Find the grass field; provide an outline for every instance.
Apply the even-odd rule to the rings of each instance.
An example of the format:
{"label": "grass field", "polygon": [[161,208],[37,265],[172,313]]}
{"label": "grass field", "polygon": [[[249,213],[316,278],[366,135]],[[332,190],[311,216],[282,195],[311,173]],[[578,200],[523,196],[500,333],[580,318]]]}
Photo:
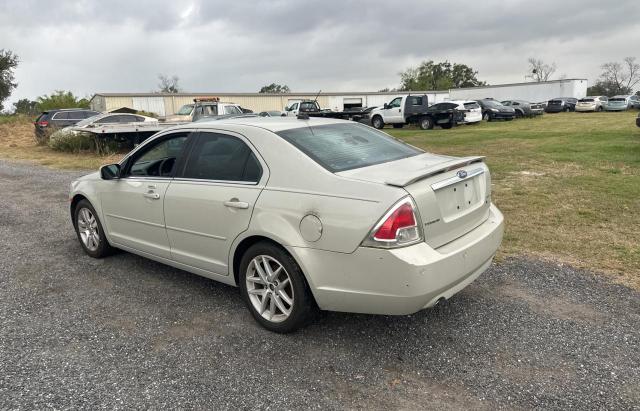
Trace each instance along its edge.
{"label": "grass field", "polygon": [[566,113],[545,115],[541,118],[519,120],[510,122],[496,122],[425,132],[413,129],[387,130],[391,134],[428,151],[452,155],[485,155],[492,172],[493,184],[493,200],[505,215],[507,225],[501,255],[525,254],[569,263],[576,266],[606,272],[619,281],[640,288],[640,129],[634,125],[637,112],[620,113]]}
{"label": "grass field", "polygon": [[[523,254],[552,260],[606,273],[617,281],[640,288],[640,128],[635,127],[636,112],[620,113],[566,113],[547,115],[540,118],[457,127],[451,130],[385,129],[391,134],[428,151],[452,155],[485,155],[493,173],[493,200],[506,216],[506,233],[499,257]],[[45,165],[62,168],[96,168],[100,165],[112,162],[118,157],[102,157],[88,153],[79,155],[55,152],[48,148],[36,146],[33,137],[33,125],[25,119],[0,119],[0,157],[13,159],[32,160]]]}

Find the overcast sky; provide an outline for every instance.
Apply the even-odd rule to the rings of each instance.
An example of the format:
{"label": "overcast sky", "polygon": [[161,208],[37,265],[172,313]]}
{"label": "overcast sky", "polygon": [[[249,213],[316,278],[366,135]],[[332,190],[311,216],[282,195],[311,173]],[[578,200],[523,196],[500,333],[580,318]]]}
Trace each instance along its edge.
{"label": "overcast sky", "polygon": [[47,94],[56,89],[70,90],[83,96],[99,92],[149,92],[157,88],[159,73],[179,75],[181,88],[188,91],[256,92],[261,86],[274,82],[286,84],[294,91],[369,91],[398,86],[400,71],[425,59],[444,60],[467,64],[479,71],[479,79],[495,84],[523,81],[527,68],[527,57],[534,56],[558,65],[557,77],[597,79],[602,63],[640,55],[640,0],[574,0],[374,1],[327,0],[323,1],[228,1],[150,1],[61,1],[0,0],[0,48],[13,50],[22,60],[15,74],[19,84],[10,101]]}

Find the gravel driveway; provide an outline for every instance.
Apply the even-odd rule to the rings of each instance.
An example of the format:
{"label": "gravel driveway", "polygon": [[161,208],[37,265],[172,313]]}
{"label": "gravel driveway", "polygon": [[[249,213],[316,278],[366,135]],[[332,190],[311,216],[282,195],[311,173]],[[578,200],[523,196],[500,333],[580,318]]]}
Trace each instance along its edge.
{"label": "gravel driveway", "polygon": [[468,288],[443,305],[411,316],[393,317],[325,313],[311,326],[293,335],[274,335],[257,326],[243,305],[236,289],[123,252],[101,261],[85,257],[73,233],[68,214],[67,184],[79,173],[57,171],[33,165],[0,161],[0,408],[110,408],[412,409],[423,408],[456,409],[536,408],[553,409],[640,409],[640,294],[583,271],[527,259],[511,259],[495,265]]}

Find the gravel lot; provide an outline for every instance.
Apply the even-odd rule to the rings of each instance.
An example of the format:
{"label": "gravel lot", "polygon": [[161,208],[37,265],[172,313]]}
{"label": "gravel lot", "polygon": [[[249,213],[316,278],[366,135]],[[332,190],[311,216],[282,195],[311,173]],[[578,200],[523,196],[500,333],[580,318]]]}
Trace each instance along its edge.
{"label": "gravel lot", "polygon": [[390,317],[324,313],[316,323],[293,335],[276,335],[259,328],[243,305],[236,289],[122,252],[105,260],[93,260],[83,254],[69,223],[67,184],[79,173],[57,171],[31,165],[0,161],[0,408],[120,408],[409,409],[424,408],[457,409],[533,408],[556,409],[640,409],[640,293],[585,272],[528,259],[511,259],[493,267],[482,277],[447,303],[412,316]]}

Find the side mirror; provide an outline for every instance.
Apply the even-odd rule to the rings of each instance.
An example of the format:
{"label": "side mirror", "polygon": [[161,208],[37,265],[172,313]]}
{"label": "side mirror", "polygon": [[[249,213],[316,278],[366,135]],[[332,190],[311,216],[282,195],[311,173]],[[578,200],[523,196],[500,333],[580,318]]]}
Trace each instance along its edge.
{"label": "side mirror", "polygon": [[106,165],[101,167],[100,170],[100,174],[102,179],[105,180],[110,180],[119,179],[120,177],[121,168],[119,164],[109,164],[111,165]]}
{"label": "side mirror", "polygon": [[287,106],[283,109],[286,111],[290,111],[292,109],[288,106]]}
{"label": "side mirror", "polygon": [[389,104],[388,103],[384,103],[383,108],[385,109],[389,109]]}

